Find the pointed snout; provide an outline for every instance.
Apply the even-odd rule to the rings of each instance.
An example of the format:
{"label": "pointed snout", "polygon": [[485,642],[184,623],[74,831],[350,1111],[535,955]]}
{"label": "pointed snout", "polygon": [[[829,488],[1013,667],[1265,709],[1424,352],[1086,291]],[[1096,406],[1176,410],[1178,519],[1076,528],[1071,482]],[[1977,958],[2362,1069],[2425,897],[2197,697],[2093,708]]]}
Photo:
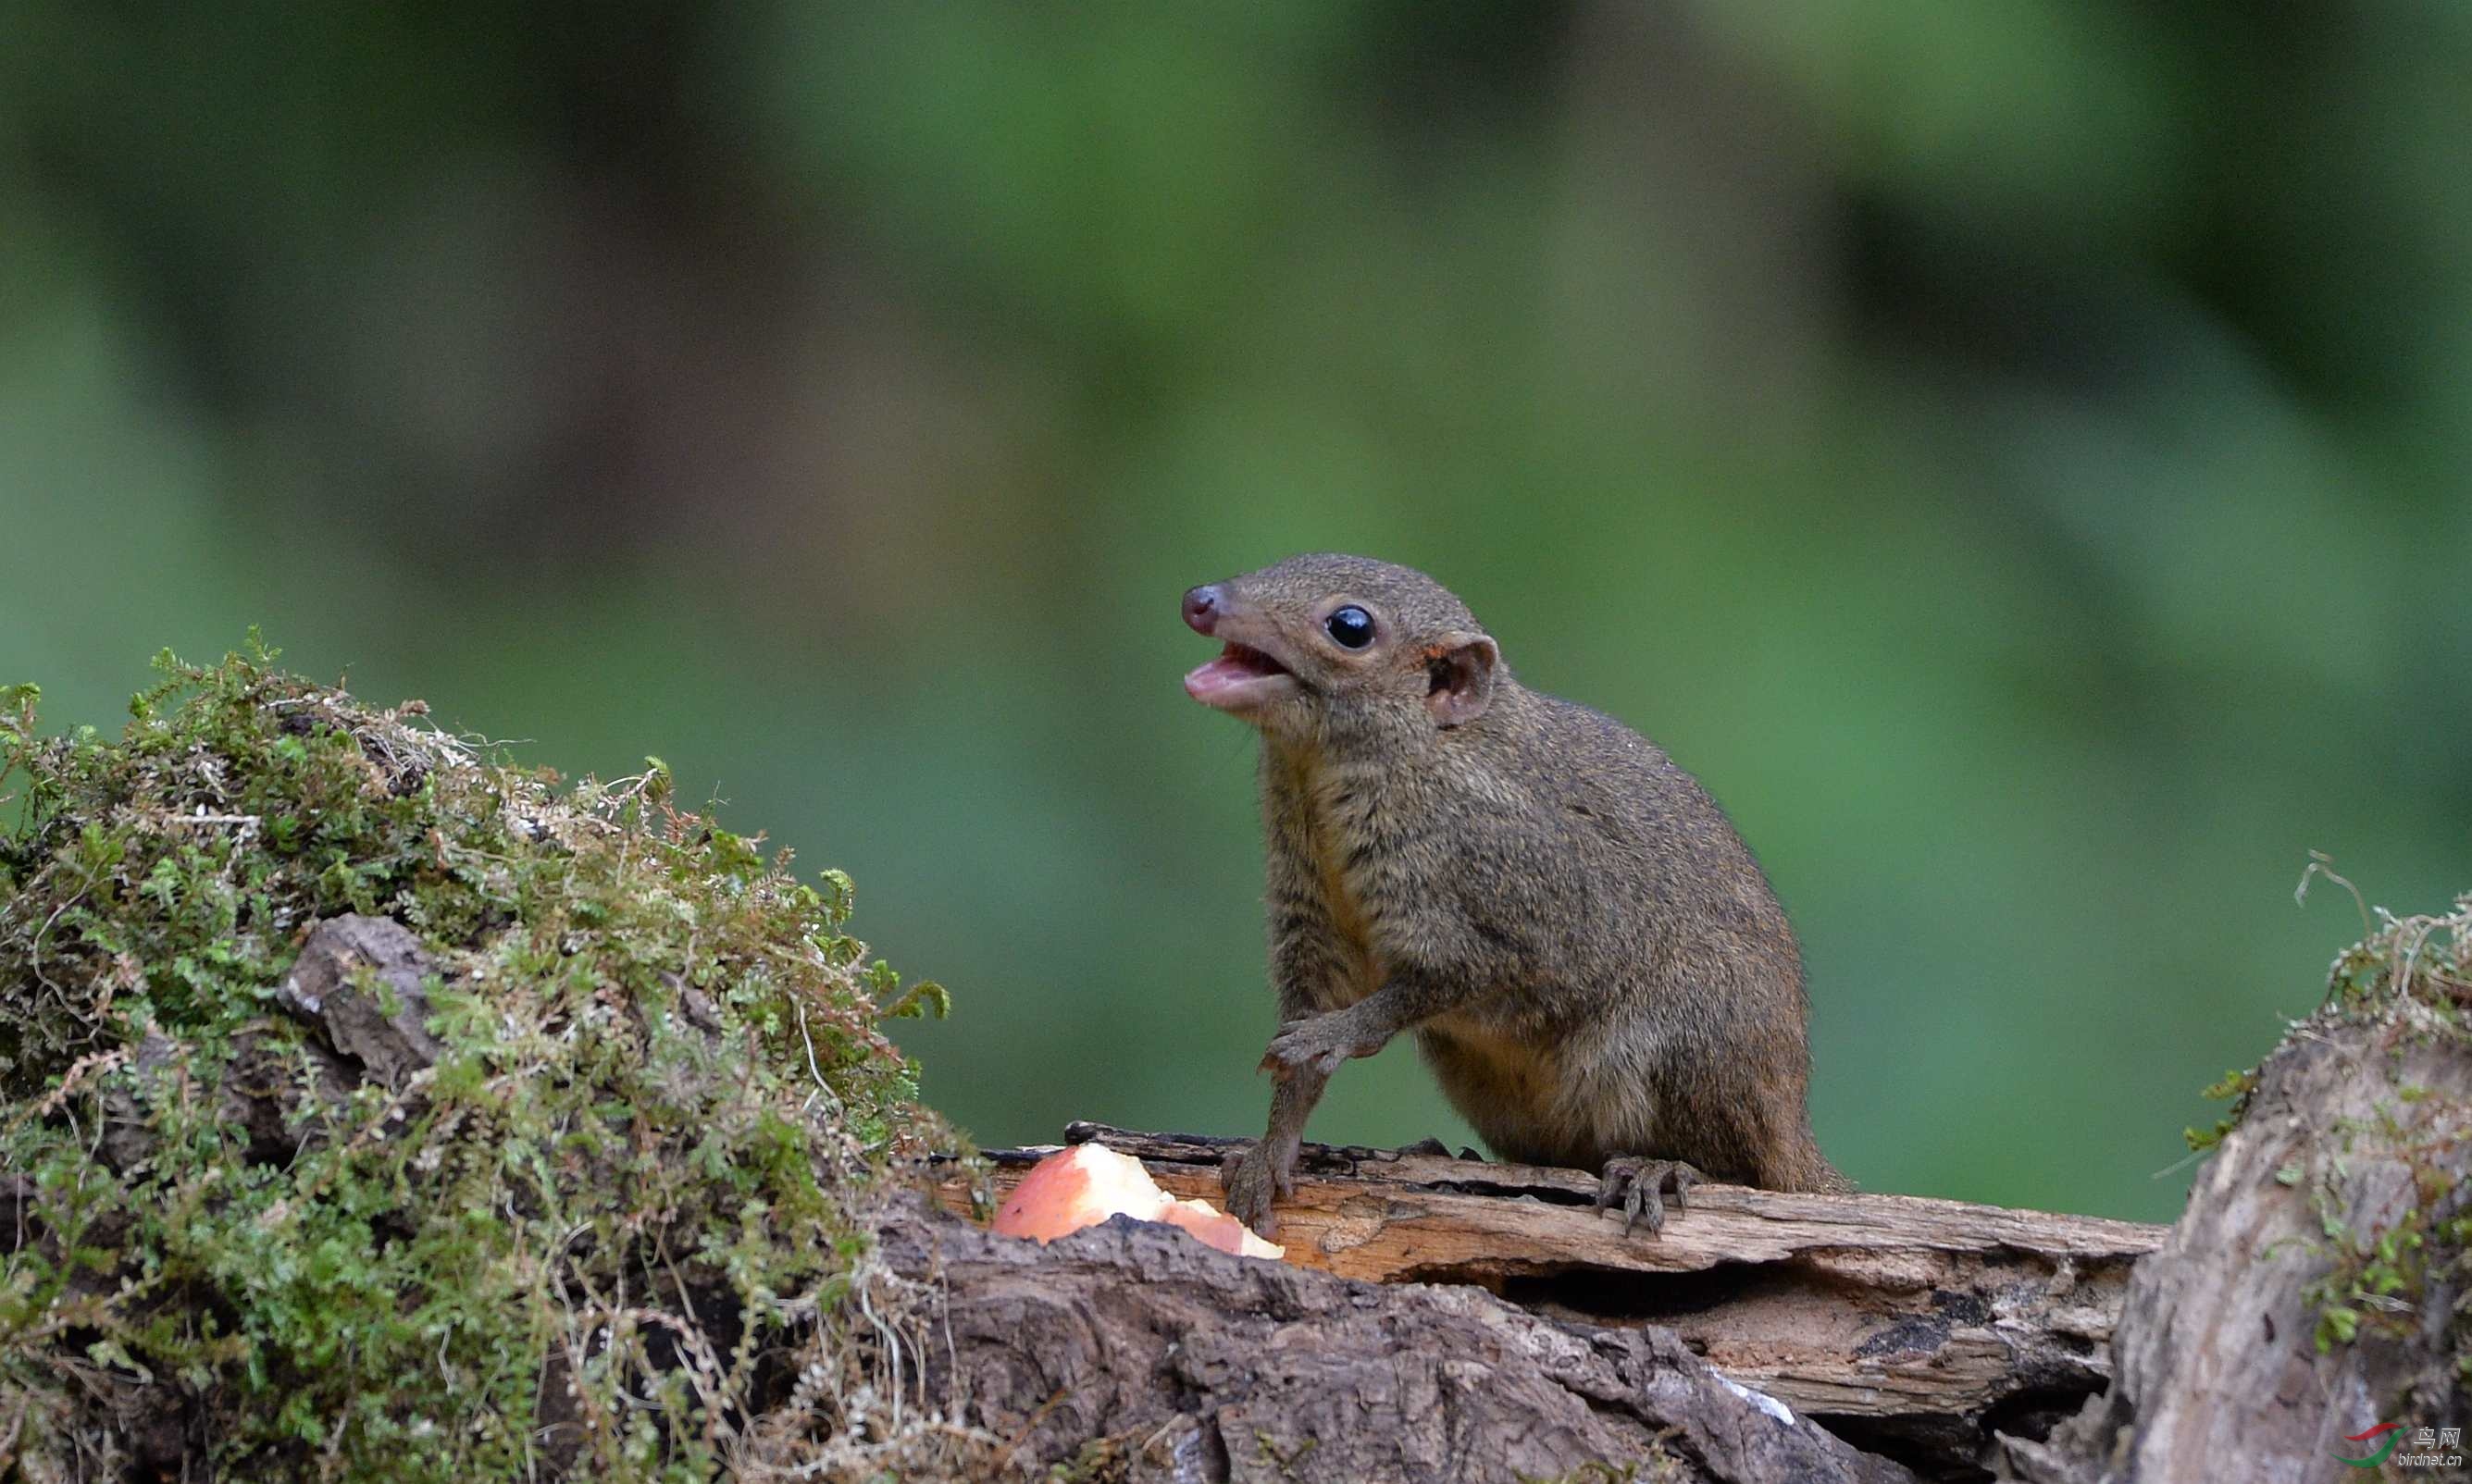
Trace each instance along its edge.
{"label": "pointed snout", "polygon": [[1193,587],[1185,593],[1182,601],[1182,614],[1187,624],[1197,632],[1206,636],[1214,633],[1224,607],[1224,598],[1219,584]]}

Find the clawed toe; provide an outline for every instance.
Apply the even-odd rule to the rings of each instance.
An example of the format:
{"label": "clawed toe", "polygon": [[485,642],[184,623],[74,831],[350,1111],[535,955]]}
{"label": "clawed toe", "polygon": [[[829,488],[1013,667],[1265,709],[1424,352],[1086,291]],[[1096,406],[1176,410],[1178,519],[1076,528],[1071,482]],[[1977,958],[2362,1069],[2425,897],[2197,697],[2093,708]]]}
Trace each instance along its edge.
{"label": "clawed toe", "polygon": [[1600,1211],[1619,1205],[1625,1215],[1625,1232],[1628,1237],[1635,1225],[1644,1223],[1652,1237],[1660,1235],[1665,1219],[1665,1204],[1668,1189],[1676,1213],[1686,1210],[1689,1190],[1702,1179],[1700,1172],[1685,1162],[1619,1155],[1604,1164],[1595,1204]]}
{"label": "clawed toe", "polygon": [[1224,1158],[1220,1174],[1227,1212],[1267,1240],[1275,1235],[1276,1221],[1272,1209],[1274,1200],[1294,1197],[1293,1162],[1283,1170],[1258,1144],[1232,1152]]}

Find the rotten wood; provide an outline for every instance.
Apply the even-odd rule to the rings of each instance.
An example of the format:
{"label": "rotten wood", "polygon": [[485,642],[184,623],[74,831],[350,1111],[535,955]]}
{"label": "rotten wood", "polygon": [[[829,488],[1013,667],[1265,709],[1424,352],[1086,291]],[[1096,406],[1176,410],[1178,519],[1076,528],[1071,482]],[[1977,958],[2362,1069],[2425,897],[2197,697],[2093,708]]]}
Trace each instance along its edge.
{"label": "rotten wood", "polygon": [[[1723,1375],[1935,1475],[1976,1478],[1992,1431],[2037,1438],[2107,1383],[2110,1337],[2131,1265],[2162,1241],[2163,1227],[1902,1196],[1795,1194],[1704,1185],[1655,1237],[1593,1208],[1596,1180],[1583,1172],[1484,1162],[1427,1145],[1399,1150],[1306,1145],[1294,1198],[1277,1209],[1290,1262],[1369,1283],[1463,1284],[1484,1288],[1541,1316],[1586,1326],[1668,1328]],[[1067,1136],[1138,1157],[1172,1194],[1218,1199],[1218,1164],[1235,1142],[1074,1124]],[[945,1181],[940,1195],[956,1211],[1002,1193],[1052,1146],[990,1151],[992,1189],[975,1191],[961,1174]]]}
{"label": "rotten wood", "polygon": [[1907,1468],[1852,1446],[1811,1419],[1727,1381],[1663,1329],[1581,1326],[1534,1315],[1471,1286],[1375,1285],[1277,1261],[1228,1256],[1164,1226],[1119,1218],[1046,1244],[997,1237],[938,1213],[912,1212],[879,1231],[879,1251],[895,1272],[934,1280],[937,1307],[911,1355],[920,1395],[962,1397],[966,1424],[1005,1440],[1004,1478],[1105,1480],[1114,1484],[1395,1484],[1652,1480],[1665,1484],[1915,1484]]}

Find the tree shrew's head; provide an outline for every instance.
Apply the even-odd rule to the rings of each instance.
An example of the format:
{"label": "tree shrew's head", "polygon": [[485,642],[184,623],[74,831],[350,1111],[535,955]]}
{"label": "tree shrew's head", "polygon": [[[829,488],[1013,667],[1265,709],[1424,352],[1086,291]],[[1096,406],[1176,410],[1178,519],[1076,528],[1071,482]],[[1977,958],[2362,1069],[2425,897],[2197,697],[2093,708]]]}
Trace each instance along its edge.
{"label": "tree shrew's head", "polygon": [[1198,701],[1243,718],[1273,737],[1306,738],[1360,730],[1432,732],[1459,727],[1484,715],[1503,675],[1498,647],[1456,596],[1420,571],[1363,557],[1319,554],[1295,556],[1255,572],[1190,589],[1183,597],[1183,620],[1197,632],[1224,643],[1222,654],[1186,674],[1185,689]]}

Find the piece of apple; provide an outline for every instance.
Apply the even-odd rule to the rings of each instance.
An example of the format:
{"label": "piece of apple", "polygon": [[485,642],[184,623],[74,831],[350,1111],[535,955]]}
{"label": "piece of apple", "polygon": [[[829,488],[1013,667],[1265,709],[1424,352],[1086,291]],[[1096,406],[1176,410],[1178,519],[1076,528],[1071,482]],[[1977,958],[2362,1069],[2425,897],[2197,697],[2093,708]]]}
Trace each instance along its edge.
{"label": "piece of apple", "polygon": [[1121,1213],[1154,1221],[1169,1199],[1138,1161],[1095,1143],[1081,1143],[1040,1160],[1001,1204],[991,1227],[999,1235],[1032,1237],[1045,1242]]}
{"label": "piece of apple", "polygon": [[1176,1201],[1154,1183],[1139,1161],[1093,1142],[1063,1149],[1036,1164],[1000,1206],[991,1228],[998,1234],[1048,1241],[1120,1214],[1176,1225],[1217,1249],[1244,1256],[1280,1259],[1285,1249],[1263,1240],[1232,1217],[1199,1199]]}
{"label": "piece of apple", "polygon": [[1277,1259],[1284,1258],[1284,1247],[1263,1239],[1231,1214],[1220,1212],[1205,1201],[1190,1198],[1169,1202],[1163,1209],[1158,1219],[1177,1226],[1208,1245],[1240,1256]]}

